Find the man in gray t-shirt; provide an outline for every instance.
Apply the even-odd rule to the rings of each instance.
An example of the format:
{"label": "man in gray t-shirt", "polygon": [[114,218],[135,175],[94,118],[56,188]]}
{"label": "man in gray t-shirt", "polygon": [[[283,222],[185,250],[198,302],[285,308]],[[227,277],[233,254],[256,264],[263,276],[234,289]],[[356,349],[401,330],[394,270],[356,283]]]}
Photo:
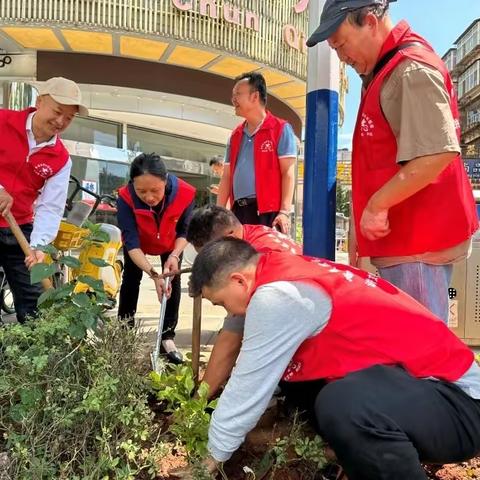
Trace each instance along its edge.
{"label": "man in gray t-shirt", "polygon": [[[191,295],[201,294],[215,304],[224,306],[230,314],[246,315],[243,342],[236,366],[211,419],[208,447],[211,456],[204,463],[213,472],[217,462],[227,461],[254,426],[265,409],[280,379],[299,384],[322,378],[330,381],[313,395],[311,403],[319,432],[331,446],[350,480],[377,479],[401,480],[426,478],[420,461],[439,463],[452,462],[472,458],[480,449],[480,370],[468,348],[426,309],[388,283],[359,270],[335,263],[282,253],[259,254],[247,243],[239,239],[230,238],[208,243],[196,258],[190,283]],[[412,337],[418,342],[423,333],[429,334],[424,351],[412,354]],[[381,322],[382,315],[388,316],[388,322]]]}
{"label": "man in gray t-shirt", "polygon": [[394,25],[388,13],[389,0],[326,0],[319,25],[306,44],[311,46],[326,40],[342,61],[350,65],[363,79],[363,95],[353,142],[352,170],[353,175],[351,224],[349,242],[350,265],[357,265],[358,256],[370,257],[381,276],[412,296],[447,323],[449,314],[448,289],[454,263],[467,256],[473,234],[478,227],[473,197],[460,157],[458,113],[454,89],[446,67],[427,42],[411,29],[405,20]]}

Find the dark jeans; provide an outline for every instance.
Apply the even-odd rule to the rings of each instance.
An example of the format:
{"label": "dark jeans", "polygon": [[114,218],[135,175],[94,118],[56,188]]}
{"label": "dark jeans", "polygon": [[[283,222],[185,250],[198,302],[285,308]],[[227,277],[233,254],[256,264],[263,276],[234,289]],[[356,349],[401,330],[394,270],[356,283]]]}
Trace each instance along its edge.
{"label": "dark jeans", "polygon": [[[134,263],[127,252],[124,248],[124,266],[122,282],[119,299],[118,317],[124,319],[129,319],[129,325],[134,326],[134,318],[137,308],[139,294],[140,284],[143,272]],[[175,338],[175,329],[178,322],[178,316],[181,294],[181,280],[179,275],[176,275],[171,282],[171,295],[167,302],[162,338],[163,340]],[[163,266],[171,252],[169,252],[161,255],[161,260]],[[179,268],[181,268],[181,261],[182,255],[180,256]]]}
{"label": "dark jeans", "polygon": [[274,220],[278,214],[278,212],[269,212],[261,214],[258,213],[258,206],[256,201],[248,205],[243,206],[239,206],[236,202],[234,202],[231,210],[238,219],[241,224],[260,225],[265,225],[271,228]]}
{"label": "dark jeans", "polygon": [[464,461],[476,455],[480,450],[480,401],[471,398],[455,385],[447,382],[414,378],[399,367],[376,366],[350,374],[342,379],[329,383],[318,393],[315,404],[315,414],[319,432],[333,449],[349,480],[423,480],[428,479],[420,462],[444,464]]}
{"label": "dark jeans", "polygon": [[[37,301],[42,292],[42,288],[40,283],[30,284],[30,274],[25,264],[25,255],[10,229],[1,227],[0,230],[0,264],[3,268],[13,296],[17,319],[20,323],[24,323],[27,316],[32,316],[36,314],[37,306]],[[29,241],[32,230],[32,223],[19,226]]]}

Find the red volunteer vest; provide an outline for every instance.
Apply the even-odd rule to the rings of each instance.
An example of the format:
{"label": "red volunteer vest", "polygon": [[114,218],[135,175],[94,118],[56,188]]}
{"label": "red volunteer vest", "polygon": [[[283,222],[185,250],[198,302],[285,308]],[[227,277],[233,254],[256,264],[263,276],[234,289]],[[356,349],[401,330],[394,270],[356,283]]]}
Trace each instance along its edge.
{"label": "red volunteer vest", "polygon": [[459,116],[455,94],[451,79],[443,62],[424,39],[411,31],[407,23],[402,21],[393,30],[382,48],[379,58],[399,45],[410,42],[419,42],[423,46],[411,46],[399,51],[374,78],[365,92],[359,111],[353,139],[352,180],[353,204],[359,256],[392,256],[411,255],[442,250],[456,245],[468,239],[478,229],[478,220],[471,186],[467,177],[460,155],[450,163],[435,181],[414,195],[389,210],[389,220],[391,233],[385,237],[371,242],[362,236],[359,227],[361,216],[371,196],[392,178],[401,169],[396,162],[397,146],[395,137],[383,114],[380,103],[380,92],[386,78],[403,60],[410,59],[430,65],[441,73],[451,100],[451,111],[458,127],[457,132],[460,139]]}
{"label": "red volunteer vest", "polygon": [[333,380],[377,364],[388,365],[400,365],[417,378],[433,377],[452,382],[458,380],[470,367],[474,359],[473,353],[436,317],[414,299],[384,280],[364,271],[325,260],[279,253],[270,253],[261,256],[257,269],[254,291],[262,285],[278,281],[304,281],[322,289],[330,296],[332,303],[332,313],[327,325],[319,334],[304,341],[296,352],[284,374],[284,381],[305,381],[322,379]]}
{"label": "red volunteer vest", "polygon": [[[281,206],[281,195],[282,191],[280,166],[277,154],[277,147],[286,121],[274,116],[268,111],[267,115],[262,125],[254,137],[255,189],[259,213],[274,212],[279,211]],[[230,179],[230,200],[232,204],[234,200],[233,191],[233,179],[237,160],[242,140],[245,121],[234,129],[230,139],[230,170],[231,174]]]}
{"label": "red volunteer vest", "polygon": [[124,186],[119,189],[119,196],[130,206],[135,216],[140,243],[140,247],[145,254],[155,255],[159,255],[173,250],[176,238],[176,224],[185,210],[191,203],[195,196],[196,189],[182,180],[177,178],[178,184],[178,189],[173,199],[163,212],[159,225],[157,225],[156,215],[152,210],[136,208],[130,190],[129,185]]}
{"label": "red volunteer vest", "polygon": [[[36,109],[32,108],[21,111],[0,110],[0,183],[14,199],[11,211],[18,224],[25,224],[33,221],[33,206],[47,179],[56,174],[68,161],[69,155],[58,136],[55,145],[43,148],[29,156],[29,147],[26,130],[26,123],[28,115]],[[0,215],[0,227],[7,227],[9,223]]]}
{"label": "red volunteer vest", "polygon": [[287,252],[296,255],[302,255],[302,247],[296,243],[288,236],[276,230],[276,229],[261,225],[243,225],[243,240],[251,244],[254,249],[261,253],[268,253],[273,251],[280,252]]}

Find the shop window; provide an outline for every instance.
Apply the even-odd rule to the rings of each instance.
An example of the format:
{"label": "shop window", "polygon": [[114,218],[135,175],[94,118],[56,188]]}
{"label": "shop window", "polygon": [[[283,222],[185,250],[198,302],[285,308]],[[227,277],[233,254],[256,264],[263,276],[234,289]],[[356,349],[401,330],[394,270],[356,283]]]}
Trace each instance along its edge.
{"label": "shop window", "polygon": [[159,155],[181,159],[202,162],[207,162],[214,156],[224,154],[225,149],[224,145],[207,142],[166,133],[128,126],[127,132],[128,142],[128,149],[139,153],[143,152],[148,153],[154,152]]}
{"label": "shop window", "polygon": [[97,119],[81,117],[76,117],[67,129],[62,135],[62,138],[69,140],[77,141],[85,143],[110,147],[121,148],[121,142],[122,126],[118,123]]}

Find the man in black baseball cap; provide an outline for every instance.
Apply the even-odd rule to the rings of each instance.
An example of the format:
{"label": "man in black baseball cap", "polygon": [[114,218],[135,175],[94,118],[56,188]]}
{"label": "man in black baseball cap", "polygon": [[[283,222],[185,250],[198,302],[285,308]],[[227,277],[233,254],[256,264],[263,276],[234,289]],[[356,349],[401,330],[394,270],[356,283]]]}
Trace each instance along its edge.
{"label": "man in black baseball cap", "polygon": [[408,293],[447,323],[449,315],[448,290],[454,262],[467,257],[472,236],[479,226],[474,200],[460,155],[459,135],[459,116],[453,84],[446,66],[427,41],[412,30],[405,20],[395,25],[388,14],[389,0],[327,0],[322,11],[320,25],[308,40],[309,47],[325,40],[343,62],[351,66],[363,79],[363,96],[353,137],[352,154],[352,210],[349,240],[349,260],[356,267],[359,258],[368,256],[383,278]]}
{"label": "man in black baseball cap", "polygon": [[396,1],[397,0],[327,0],[323,9],[319,26],[309,38],[307,42],[307,47],[313,47],[318,43],[328,39],[331,35],[335,33],[338,28],[347,17],[348,13],[364,7],[377,5],[384,8],[388,7],[388,3]]}

